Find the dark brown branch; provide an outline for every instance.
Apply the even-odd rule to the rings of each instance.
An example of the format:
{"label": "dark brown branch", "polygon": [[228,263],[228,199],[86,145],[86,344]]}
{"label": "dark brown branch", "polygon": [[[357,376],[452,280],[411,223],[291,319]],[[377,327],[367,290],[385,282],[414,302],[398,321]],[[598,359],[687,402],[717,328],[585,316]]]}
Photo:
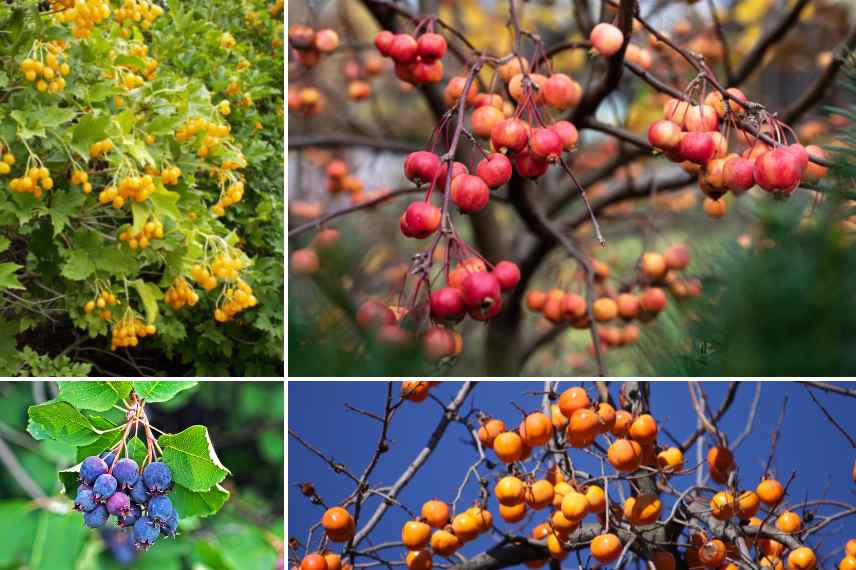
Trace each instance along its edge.
{"label": "dark brown branch", "polygon": [[767,51],[785,35],[789,30],[795,26],[804,8],[809,4],[812,0],[798,0],[791,9],[774,27],[770,29],[761,37],[744,57],[741,65],[734,74],[733,80],[729,85],[738,86],[745,82],[751,74],[762,62]]}
{"label": "dark brown branch", "polygon": [[810,381],[800,381],[804,384],[816,389],[844,396],[847,396],[856,398],[856,389],[846,388],[833,383]]}
{"label": "dark brown branch", "polygon": [[291,238],[314,228],[318,228],[329,221],[347,214],[361,210],[367,209],[392,199],[403,195],[424,192],[424,188],[417,187],[405,188],[392,190],[369,200],[333,211],[320,217],[289,230],[288,237]]}
{"label": "dark brown branch", "polygon": [[856,441],[838,422],[819,401],[807,386],[805,388],[811,398],[826,417],[840,433],[842,433],[849,442],[852,447],[856,448]]}
{"label": "dark brown branch", "polygon": [[[729,387],[725,397],[718,410],[713,414],[712,419],[714,424],[719,421],[733,404],[737,391],[740,385],[740,381],[734,381],[729,384]],[[699,428],[680,445],[680,449],[685,453],[706,430],[703,428]]]}
{"label": "dark brown branch", "polygon": [[531,342],[524,350],[519,360],[518,370],[522,370],[528,361],[540,348],[556,339],[559,335],[570,327],[570,322],[561,322],[552,327]]}
{"label": "dark brown branch", "polygon": [[608,134],[623,141],[630,143],[649,152],[653,152],[654,148],[648,143],[646,139],[636,134],[616,126],[601,122],[591,117],[584,120],[581,124],[581,128],[594,130]]}
{"label": "dark brown branch", "polygon": [[854,25],[849,34],[835,52],[832,60],[823,72],[806,92],[783,113],[783,119],[787,124],[796,120],[822,99],[834,81],[842,66],[846,63],[848,52],[856,49],[856,25]]}

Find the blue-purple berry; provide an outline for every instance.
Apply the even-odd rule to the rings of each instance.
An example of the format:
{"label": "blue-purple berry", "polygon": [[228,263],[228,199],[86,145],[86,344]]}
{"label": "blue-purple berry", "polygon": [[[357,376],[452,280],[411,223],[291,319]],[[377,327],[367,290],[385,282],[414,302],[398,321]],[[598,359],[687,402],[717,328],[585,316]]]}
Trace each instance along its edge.
{"label": "blue-purple berry", "polygon": [[97,504],[93,496],[93,491],[89,486],[81,485],[78,489],[75,501],[74,509],[81,512],[88,512],[93,510],[97,505]]}
{"label": "blue-purple berry", "polygon": [[116,458],[116,453],[112,451],[106,451],[101,453],[98,457],[104,460],[108,467],[108,468],[112,466]]}
{"label": "blue-purple berry", "polygon": [[131,504],[128,514],[123,516],[118,516],[118,526],[123,528],[132,527],[142,516],[142,510],[140,506],[135,504]]}
{"label": "blue-purple berry", "polygon": [[123,458],[116,462],[112,469],[111,473],[116,479],[120,489],[124,490],[132,488],[140,478],[139,467],[135,460],[128,458]]}
{"label": "blue-purple berry", "polygon": [[96,501],[100,502],[104,502],[112,496],[117,491],[117,481],[112,475],[104,473],[96,479],[93,485],[93,495]]}
{"label": "blue-purple berry", "polygon": [[104,460],[98,457],[92,456],[87,458],[81,463],[80,470],[80,477],[83,482],[91,486],[97,478],[108,472],[108,465]]}
{"label": "blue-purple berry", "polygon": [[138,551],[145,551],[157,540],[160,535],[160,529],[156,527],[148,517],[142,517],[133,525],[133,536],[134,544]]}
{"label": "blue-purple berry", "polygon": [[172,482],[172,475],[168,466],[161,462],[153,462],[145,467],[143,474],[143,480],[147,490],[153,495],[162,495],[170,489]]}
{"label": "blue-purple berry", "polygon": [[146,489],[141,477],[131,489],[129,494],[132,501],[133,502],[139,505],[143,505],[148,502],[149,496]]}
{"label": "blue-purple berry", "polygon": [[116,516],[125,516],[130,513],[131,502],[129,496],[122,492],[114,492],[106,502],[106,507],[109,514]]}
{"label": "blue-purple berry", "polygon": [[107,521],[109,517],[109,514],[105,506],[101,505],[97,505],[94,509],[84,514],[84,525],[90,528],[98,528],[103,526]]}
{"label": "blue-purple berry", "polygon": [[165,525],[168,520],[172,517],[174,510],[170,499],[165,496],[154,496],[149,502],[147,506],[147,512],[148,516],[156,526],[161,527]]}
{"label": "blue-purple berry", "polygon": [[161,529],[162,534],[170,537],[174,538],[176,534],[178,526],[179,515],[177,511],[173,510],[172,516],[168,519]]}

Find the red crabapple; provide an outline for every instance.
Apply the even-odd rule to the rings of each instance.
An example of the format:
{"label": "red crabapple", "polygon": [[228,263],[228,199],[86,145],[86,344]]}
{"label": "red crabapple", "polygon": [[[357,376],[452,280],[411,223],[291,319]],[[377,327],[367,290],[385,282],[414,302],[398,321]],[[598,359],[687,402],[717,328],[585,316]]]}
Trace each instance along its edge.
{"label": "red crabapple", "polygon": [[423,239],[434,233],[439,228],[441,221],[441,210],[428,202],[418,201],[410,204],[405,211],[403,221],[403,223],[407,230],[406,236],[419,239]]}
{"label": "red crabapple", "polygon": [[475,308],[486,308],[493,304],[497,303],[501,297],[501,285],[495,274],[484,271],[470,273],[463,283],[462,288],[462,292],[465,303],[470,309]]}
{"label": "red crabapple", "polygon": [[438,321],[445,322],[456,322],[463,318],[468,310],[462,294],[459,289],[452,287],[445,287],[431,291],[430,298],[430,313],[432,318]]}
{"label": "red crabapple", "polygon": [[798,185],[802,172],[798,159],[792,151],[780,147],[759,156],[755,159],[754,174],[756,182],[763,189],[770,192],[781,191],[790,192]]}
{"label": "red crabapple", "polygon": [[701,132],[714,131],[718,125],[718,116],[714,108],[708,105],[703,105],[699,106],[693,106],[686,112],[685,123],[685,127],[687,131]]}
{"label": "red crabapple", "polygon": [[444,72],[444,63],[440,60],[427,61],[421,60],[414,63],[410,74],[416,83],[425,84],[431,84],[438,83],[442,80]]}
{"label": "red crabapple", "polygon": [[392,44],[395,39],[395,34],[387,30],[382,30],[377,33],[374,39],[374,45],[381,54],[389,57]]}
{"label": "red crabapple", "polygon": [[[446,163],[441,163],[437,180],[436,188],[441,192],[445,192],[446,186],[446,174],[448,170],[448,167]],[[452,181],[460,175],[468,174],[469,172],[466,166],[462,163],[456,161],[452,163],[452,175],[451,179]]]}
{"label": "red crabapple", "polygon": [[723,168],[723,182],[725,187],[736,194],[743,193],[755,185],[754,172],[754,162],[736,155],[734,155],[729,158],[725,159],[725,164]]}
{"label": "red crabapple", "polygon": [[467,174],[456,177],[452,182],[450,198],[463,212],[475,212],[481,210],[487,205],[490,195],[490,189],[483,179],[477,176]]}
{"label": "red crabapple", "polygon": [[447,48],[447,42],[443,36],[435,33],[428,32],[420,36],[417,41],[418,54],[422,59],[430,61],[440,59],[445,55]]}
{"label": "red crabapple", "polygon": [[644,291],[640,299],[640,305],[643,310],[650,313],[657,313],[664,309],[667,302],[667,298],[663,290],[658,287],[653,287]]}
{"label": "red crabapple", "polygon": [[405,33],[401,33],[396,35],[389,48],[389,54],[396,63],[406,64],[415,61],[418,54],[418,49],[416,40],[410,35]]}
{"label": "red crabapple", "polygon": [[[816,182],[825,177],[828,171],[827,167],[809,161],[803,173],[803,178],[808,182]],[[806,151],[813,156],[818,158],[825,159],[825,152],[818,146],[814,145],[810,145],[806,147]]]}
{"label": "red crabapple", "polygon": [[491,132],[491,141],[493,146],[498,152],[502,152],[506,150],[513,152],[518,152],[522,150],[526,147],[529,137],[529,132],[528,125],[521,120],[516,118],[510,118],[497,123],[493,128]]}
{"label": "red crabapple", "polygon": [[610,57],[620,50],[624,42],[624,35],[618,28],[611,24],[605,23],[600,23],[593,28],[590,35],[590,39],[594,50],[605,57]]}
{"label": "red crabapple", "polygon": [[432,182],[441,168],[441,161],[438,155],[429,151],[416,151],[407,156],[404,163],[404,174],[407,179],[418,184]]}
{"label": "red crabapple", "polygon": [[562,142],[563,149],[569,151],[574,149],[577,143],[579,137],[577,129],[571,122],[563,120],[559,120],[548,127],[557,134]]}
{"label": "red crabapple", "polygon": [[397,321],[395,314],[386,304],[375,300],[370,300],[363,303],[359,308],[356,314],[356,320],[359,326],[364,330],[374,330],[386,325],[395,325]]}
{"label": "red crabapple", "polygon": [[322,53],[329,53],[335,51],[339,44],[339,36],[333,29],[321,29],[316,32],[314,42],[315,48]]}
{"label": "red crabapple", "polygon": [[690,264],[690,255],[689,248],[683,244],[677,244],[668,249],[664,254],[667,266],[671,270],[683,270]]}
{"label": "red crabapple", "polygon": [[498,188],[508,182],[512,175],[512,166],[511,162],[505,155],[498,153],[492,153],[479,162],[476,168],[476,174],[492,189]]}
{"label": "red crabapple", "polygon": [[294,250],[291,255],[291,260],[292,270],[295,275],[312,275],[318,272],[320,265],[318,257],[315,250],[308,248]]}
{"label": "red crabapple", "polygon": [[559,157],[563,149],[562,140],[556,132],[547,128],[537,128],[532,131],[529,142],[531,153],[537,158],[551,162],[555,162]]}
{"label": "red crabapple", "polygon": [[454,356],[456,353],[456,341],[453,332],[441,326],[432,326],[425,331],[421,338],[421,343],[423,352],[426,358],[431,361],[437,361]]}
{"label": "red crabapple", "polygon": [[525,178],[536,178],[542,176],[547,170],[549,166],[547,162],[540,159],[532,154],[527,149],[519,152],[514,156],[513,161],[514,167],[518,174]]}
{"label": "red crabapple", "polygon": [[471,116],[472,133],[483,138],[489,138],[494,125],[506,119],[504,113],[499,109],[491,105],[485,105],[479,107],[474,110]]}
{"label": "red crabapple", "polygon": [[508,261],[501,261],[494,267],[493,272],[500,284],[502,290],[507,291],[514,288],[519,281],[521,276],[519,268],[515,263]]}
{"label": "red crabapple", "polygon": [[658,120],[650,125],[648,132],[648,140],[650,144],[656,148],[663,150],[670,150],[678,146],[680,142],[682,134],[681,126],[669,120]]}
{"label": "red crabapple", "polygon": [[[466,85],[467,78],[463,76],[457,76],[451,78],[444,91],[444,100],[447,106],[452,107],[460,98]],[[464,102],[468,105],[473,105],[478,94],[478,86],[474,80],[470,85]]]}
{"label": "red crabapple", "polygon": [[553,108],[560,110],[565,110],[578,104],[582,95],[582,90],[579,84],[563,73],[555,73],[547,78],[542,87],[541,93],[544,103]]}
{"label": "red crabapple", "polygon": [[682,157],[687,160],[697,164],[704,164],[713,157],[716,150],[714,142],[712,138],[708,133],[702,132],[690,132],[683,135],[678,148]]}

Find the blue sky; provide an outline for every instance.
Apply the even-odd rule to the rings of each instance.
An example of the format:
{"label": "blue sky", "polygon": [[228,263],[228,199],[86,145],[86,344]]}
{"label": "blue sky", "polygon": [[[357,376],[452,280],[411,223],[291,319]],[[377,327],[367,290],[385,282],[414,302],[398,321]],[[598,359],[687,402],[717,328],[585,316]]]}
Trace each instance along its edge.
{"label": "blue sky", "polygon": [[[752,432],[736,452],[742,486],[754,487],[760,477],[784,397],[790,398],[774,464],[778,477],[784,481],[794,470],[798,471],[785,503],[792,504],[808,497],[833,499],[855,504],[856,485],[850,476],[856,452],[810,399],[803,385],[789,382],[764,382]],[[288,425],[314,445],[359,474],[364,469],[377,442],[380,423],[346,410],[345,403],[381,414],[385,400],[386,382],[351,381],[337,382],[323,381],[301,382],[288,382]],[[324,501],[334,505],[354,490],[350,480],[334,471],[290,437],[288,445],[288,535],[304,540],[308,527],[319,521],[323,510],[300,495],[293,483],[312,481]],[[462,424],[452,423],[440,445],[398,498],[416,513],[426,499],[439,498],[451,503],[468,467],[478,458],[476,450],[463,442],[467,435]],[[421,403],[408,402],[394,417],[390,432],[390,450],[382,458],[371,482],[391,485],[427,442],[442,412],[439,405],[429,399]],[[540,407],[540,397],[525,393],[543,390],[543,382],[481,382],[464,406],[464,412],[475,406],[515,427],[522,416],[511,401],[531,412]],[[686,382],[653,382],[652,387],[652,409],[661,429],[659,443],[670,443],[662,429],[667,429],[681,441],[695,429],[696,422]],[[733,440],[744,428],[755,393],[755,382],[744,382],[738,390],[736,401],[718,425]],[[817,398],[849,433],[856,434],[856,407],[852,398],[815,391]],[[839,552],[848,538],[856,537],[856,516],[828,526],[820,535],[827,537],[820,547],[821,553]],[[403,510],[393,507],[371,536],[376,543],[400,539],[400,527],[409,518]],[[716,409],[726,393],[728,382],[703,382],[712,409]],[[462,383],[445,381],[432,392],[447,403]],[[593,470],[597,464],[590,455],[575,450],[571,455],[578,469]],[[461,551],[466,557],[483,551],[492,539],[485,537],[466,545]],[[477,495],[478,488],[471,477],[459,506],[468,506]],[[528,530],[547,516],[541,510],[526,524],[508,526]],[[680,489],[693,482],[695,476],[680,476],[671,481]],[[404,549],[388,550],[387,559],[400,559]],[[491,496],[496,525],[502,529],[505,525],[495,511],[495,499]],[[693,464],[695,449],[687,453],[685,464]],[[562,382],[559,391],[580,383]],[[372,513],[378,501],[371,500],[366,510]],[[619,383],[611,383],[611,392],[616,396]],[[840,556],[835,556],[826,566],[837,565]],[[595,393],[590,383],[585,383],[592,397]],[[856,389],[856,381],[842,384]]]}

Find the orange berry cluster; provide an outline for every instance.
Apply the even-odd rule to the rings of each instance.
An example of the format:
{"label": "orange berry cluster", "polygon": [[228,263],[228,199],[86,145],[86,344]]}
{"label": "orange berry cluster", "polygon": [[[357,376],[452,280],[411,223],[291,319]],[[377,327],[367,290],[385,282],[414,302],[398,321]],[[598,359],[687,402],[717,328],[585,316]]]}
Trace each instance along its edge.
{"label": "orange berry cluster", "polygon": [[231,113],[231,109],[230,102],[225,99],[216,105],[218,112],[223,115],[227,116]]}
{"label": "orange berry cluster", "polygon": [[229,287],[224,293],[225,302],[219,307],[215,309],[214,315],[216,322],[227,322],[233,319],[235,315],[249,308],[253,307],[257,304],[257,300],[252,291],[251,286],[238,277],[235,286]]}
{"label": "orange berry cluster", "polygon": [[119,209],[124,206],[126,199],[130,198],[139,203],[143,202],[155,191],[154,180],[151,175],[146,174],[142,176],[127,176],[121,179],[118,185],[108,187],[99,194],[99,202],[104,205],[111,203],[114,208]]}
{"label": "orange berry cluster", "polygon": [[76,38],[88,38],[91,34],[93,28],[110,15],[110,5],[108,0],[76,0],[71,7],[65,10],[57,12],[54,16],[57,22],[70,24],[72,36]]}
{"label": "orange berry cluster", "polygon": [[65,78],[71,71],[70,65],[64,61],[63,49],[59,44],[53,43],[48,45],[48,51],[45,60],[28,57],[21,62],[20,67],[26,80],[35,83],[36,89],[40,92],[60,93],[66,86]]}
{"label": "orange berry cluster", "polygon": [[134,23],[138,23],[142,29],[148,30],[156,19],[163,14],[163,10],[160,6],[144,0],[124,0],[122,7],[116,10],[115,17],[117,21],[124,26],[127,22],[130,26]]}
{"label": "orange berry cluster", "polygon": [[200,145],[197,150],[197,155],[201,158],[207,157],[210,151],[217,147],[223,139],[229,135],[231,129],[228,124],[221,124],[211,123],[203,118],[195,118],[189,120],[186,124],[178,128],[175,133],[175,137],[177,141],[182,142],[188,141],[199,133],[204,131],[205,135]]}
{"label": "orange berry cluster", "polygon": [[113,147],[112,143],[109,139],[105,139],[94,143],[90,146],[90,157],[94,159],[98,158],[110,151]]}
{"label": "orange berry cluster", "polygon": [[83,192],[87,194],[91,193],[92,189],[92,186],[88,178],[88,174],[86,171],[75,169],[73,172],[70,180],[72,184],[78,186],[82,186]]}
{"label": "orange berry cluster", "polygon": [[36,198],[41,198],[43,190],[49,190],[53,188],[53,181],[47,168],[43,167],[31,167],[24,176],[18,178],[14,178],[9,182],[9,187],[13,192],[30,193]]}
{"label": "orange berry cluster", "polygon": [[232,34],[228,32],[223,32],[219,39],[219,44],[222,49],[230,49],[234,48],[236,44],[236,40]]}
{"label": "orange berry cluster", "polygon": [[9,151],[3,152],[3,148],[0,144],[0,175],[8,175],[11,171],[11,166],[14,165],[16,160],[13,154]]}
{"label": "orange berry cluster", "polygon": [[164,236],[163,224],[158,220],[145,222],[143,229],[135,234],[132,234],[130,229],[126,229],[121,232],[119,236],[120,241],[126,242],[131,250],[135,251],[138,249],[142,251],[151,245],[151,242],[156,239],[162,239]]}
{"label": "orange berry cluster", "polygon": [[350,174],[349,168],[346,162],[340,159],[336,159],[327,164],[326,171],[327,176],[326,187],[327,191],[332,194],[336,194],[343,191],[351,195],[353,201],[358,203],[362,196],[364,188],[363,183],[356,177]]}
{"label": "orange berry cluster", "polygon": [[139,339],[155,334],[157,328],[152,324],[147,324],[142,320],[132,311],[128,311],[113,327],[112,332],[111,349],[115,351],[118,348],[135,347],[139,344]]}
{"label": "orange berry cluster", "polygon": [[172,284],[167,290],[164,298],[165,302],[175,310],[179,310],[186,305],[192,307],[198,302],[199,298],[198,294],[194,291],[193,287],[182,277],[177,277]]}
{"label": "orange berry cluster", "polygon": [[171,185],[177,184],[180,177],[182,173],[178,167],[173,166],[165,168],[161,171],[160,175],[162,184],[166,186]]}
{"label": "orange berry cluster", "polygon": [[241,181],[237,181],[229,186],[226,190],[222,192],[217,202],[212,208],[213,215],[217,217],[224,215],[226,208],[241,201],[244,191],[244,183]]}
{"label": "orange berry cluster", "polygon": [[86,314],[90,314],[98,308],[98,317],[103,320],[110,320],[112,317],[112,311],[107,307],[117,305],[119,302],[115,295],[109,291],[100,291],[97,295],[95,299],[89,301],[84,304],[84,310]]}
{"label": "orange berry cluster", "polygon": [[331,53],[336,50],[339,44],[339,35],[333,30],[328,28],[316,30],[308,26],[296,24],[290,27],[288,31],[289,45],[296,50],[297,59],[305,68],[311,68],[318,64],[322,55]]}

